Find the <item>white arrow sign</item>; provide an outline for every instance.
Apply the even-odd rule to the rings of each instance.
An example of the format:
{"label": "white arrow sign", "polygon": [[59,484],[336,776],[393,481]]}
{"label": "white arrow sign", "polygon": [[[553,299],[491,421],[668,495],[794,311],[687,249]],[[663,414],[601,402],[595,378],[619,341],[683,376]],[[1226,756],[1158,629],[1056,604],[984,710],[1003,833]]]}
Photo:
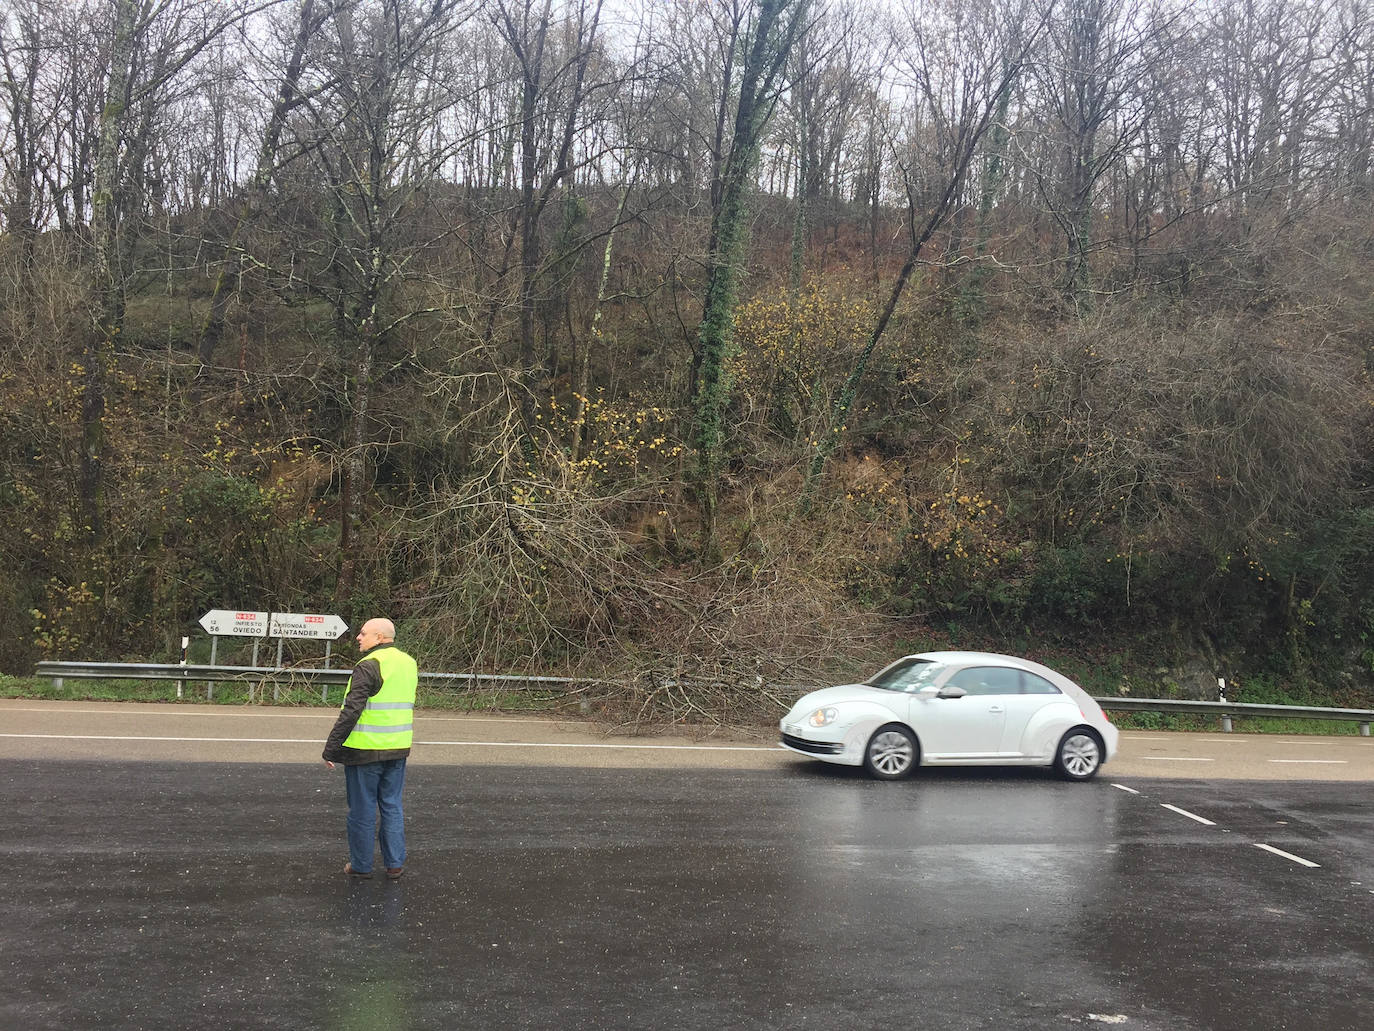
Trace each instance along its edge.
{"label": "white arrow sign", "polygon": [[216,609],[208,612],[200,618],[199,623],[209,635],[216,636],[235,636],[262,637],[266,634],[269,623],[269,614],[265,612],[250,612]]}
{"label": "white arrow sign", "polygon": [[335,640],[349,629],[347,625],[338,615],[318,614],[297,614],[272,612],[268,630],[268,637],[281,638]]}

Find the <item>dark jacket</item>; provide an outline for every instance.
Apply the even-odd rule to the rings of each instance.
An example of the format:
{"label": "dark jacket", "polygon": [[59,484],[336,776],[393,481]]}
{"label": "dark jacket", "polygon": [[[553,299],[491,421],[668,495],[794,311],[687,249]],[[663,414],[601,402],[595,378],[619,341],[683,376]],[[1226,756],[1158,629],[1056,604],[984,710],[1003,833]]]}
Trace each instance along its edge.
{"label": "dark jacket", "polygon": [[370,653],[384,647],[395,647],[394,642],[384,642],[363,653],[351,673],[351,684],[338,717],[325,744],[322,755],[325,760],[346,765],[356,765],[408,757],[411,749],[361,749],[345,746],[344,742],[352,732],[369,698],[376,694],[382,687],[382,679],[378,662],[364,661]]}

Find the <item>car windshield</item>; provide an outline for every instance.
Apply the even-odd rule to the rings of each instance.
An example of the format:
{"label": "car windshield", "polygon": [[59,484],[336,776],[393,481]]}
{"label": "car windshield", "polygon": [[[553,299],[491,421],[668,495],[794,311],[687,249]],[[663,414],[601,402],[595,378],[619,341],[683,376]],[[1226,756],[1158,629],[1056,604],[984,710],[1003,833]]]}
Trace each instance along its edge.
{"label": "car windshield", "polygon": [[932,685],[946,667],[941,663],[922,658],[910,657],[894,663],[866,681],[866,686],[885,690],[915,692],[928,685]]}

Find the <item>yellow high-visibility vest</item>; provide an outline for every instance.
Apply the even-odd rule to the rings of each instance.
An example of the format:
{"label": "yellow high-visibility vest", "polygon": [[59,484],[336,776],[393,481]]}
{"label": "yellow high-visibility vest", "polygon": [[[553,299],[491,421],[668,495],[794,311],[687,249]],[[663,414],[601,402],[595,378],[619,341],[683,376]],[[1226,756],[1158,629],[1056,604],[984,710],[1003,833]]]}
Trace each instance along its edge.
{"label": "yellow high-visibility vest", "polygon": [[383,686],[365,705],[353,730],[343,743],[345,747],[367,750],[386,750],[411,748],[413,733],[413,716],[418,678],[417,662],[410,656],[391,644],[373,650],[362,661],[377,661]]}

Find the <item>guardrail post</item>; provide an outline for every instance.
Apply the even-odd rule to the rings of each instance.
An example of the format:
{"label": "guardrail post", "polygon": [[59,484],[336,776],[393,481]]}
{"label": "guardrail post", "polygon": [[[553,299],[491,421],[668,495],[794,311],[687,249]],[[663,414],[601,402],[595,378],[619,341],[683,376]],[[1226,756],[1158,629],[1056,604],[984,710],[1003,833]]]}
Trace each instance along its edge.
{"label": "guardrail post", "polygon": [[1370,737],[1370,722],[1362,722],[1360,725],[1360,732],[1361,736]]}
{"label": "guardrail post", "polygon": [[1232,717],[1228,714],[1221,715],[1221,728],[1223,732],[1232,732]]}
{"label": "guardrail post", "polygon": [[[331,659],[332,641],[326,640],[325,645],[324,666],[325,670],[331,668]],[[321,684],[321,690],[322,704],[328,705],[328,684]]]}

